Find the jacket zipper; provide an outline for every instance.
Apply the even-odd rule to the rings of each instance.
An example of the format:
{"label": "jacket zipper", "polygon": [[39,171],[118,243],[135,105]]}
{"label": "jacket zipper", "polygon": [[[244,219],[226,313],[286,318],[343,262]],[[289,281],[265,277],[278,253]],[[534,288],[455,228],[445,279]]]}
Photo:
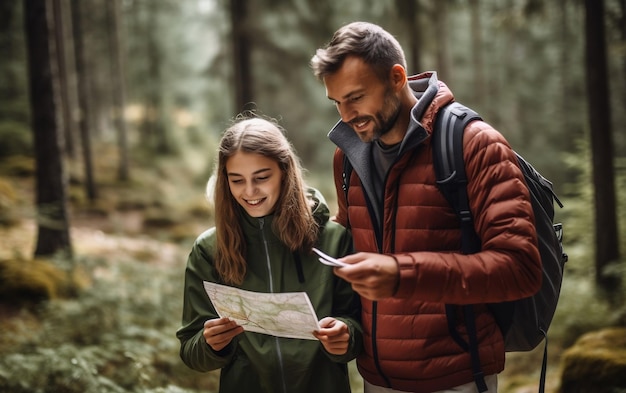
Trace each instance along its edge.
{"label": "jacket zipper", "polygon": [[[383,379],[387,387],[391,388],[391,384],[389,379],[383,370],[378,356],[377,335],[378,304],[377,301],[373,301],[372,306],[372,350],[376,368],[379,374]],[[384,241],[383,237],[384,229],[384,219],[385,210],[383,202],[381,208],[381,222],[374,225],[375,228],[379,227],[379,231],[376,231],[377,249],[380,254],[384,253],[383,245]],[[394,215],[394,219],[392,235],[392,248],[391,252],[395,252],[395,213]],[[388,179],[389,169],[383,183],[383,193],[382,200],[384,202],[387,188],[386,184]],[[391,168],[397,163],[397,159],[390,167]],[[397,208],[397,191],[396,194],[396,208],[394,212]]]}
{"label": "jacket zipper", "polygon": [[[393,220],[391,237],[391,249],[388,251],[391,253],[395,253],[396,228],[396,224],[398,205],[398,201],[399,191],[400,190],[396,189],[395,195],[395,199],[394,203],[395,209],[392,209]],[[384,379],[390,389],[391,385],[389,378],[383,373],[382,368],[378,362],[377,347],[373,347],[376,354],[377,364],[378,370],[380,374]],[[373,332],[376,328],[377,314],[377,302],[374,302],[373,307],[374,321]],[[381,239],[381,244],[379,247],[379,252],[382,253],[384,252],[382,245],[383,239]],[[399,180],[396,185],[399,189]],[[382,229],[380,233],[384,232]],[[387,189],[385,186],[385,190]],[[386,185],[386,179],[385,182]]]}
{"label": "jacket zipper", "polygon": [[[391,387],[389,379],[382,370],[378,355],[378,348],[376,340],[377,332],[377,310],[378,302],[373,300],[372,305],[372,331],[371,340],[374,363],[378,373],[383,379],[387,387]],[[372,220],[372,224],[379,253],[382,253],[382,249],[381,245],[383,242],[383,228],[376,220]],[[370,218],[375,216],[373,213],[373,208],[372,203],[364,187],[362,187],[362,190]],[[349,208],[348,194],[346,191],[346,204]],[[347,211],[347,220],[349,225],[351,221]],[[384,205],[380,213],[384,215]],[[350,174],[350,178],[354,172],[354,169]],[[347,184],[351,183],[349,177]]]}
{"label": "jacket zipper", "polygon": [[[269,282],[269,289],[270,293],[274,293],[274,287],[273,282],[271,265],[270,260],[269,249],[267,241],[264,230],[264,217],[259,219],[260,230],[263,241],[265,252],[266,260]],[[283,364],[283,360],[278,337],[274,337],[275,344],[279,366],[280,374],[282,385],[282,392],[287,393],[287,390],[285,378],[283,371],[284,369]]]}

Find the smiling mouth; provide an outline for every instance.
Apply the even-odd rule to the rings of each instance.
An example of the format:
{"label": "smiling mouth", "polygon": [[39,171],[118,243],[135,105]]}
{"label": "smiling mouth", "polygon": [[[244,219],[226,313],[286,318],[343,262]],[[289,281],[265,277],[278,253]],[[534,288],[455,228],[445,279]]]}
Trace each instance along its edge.
{"label": "smiling mouth", "polygon": [[359,130],[357,129],[361,129],[364,127],[369,123],[369,119],[362,119],[360,120],[352,121],[351,124],[354,129]]}
{"label": "smiling mouth", "polygon": [[265,200],[265,198],[259,198],[261,199],[245,200],[247,204],[254,206],[259,204]]}

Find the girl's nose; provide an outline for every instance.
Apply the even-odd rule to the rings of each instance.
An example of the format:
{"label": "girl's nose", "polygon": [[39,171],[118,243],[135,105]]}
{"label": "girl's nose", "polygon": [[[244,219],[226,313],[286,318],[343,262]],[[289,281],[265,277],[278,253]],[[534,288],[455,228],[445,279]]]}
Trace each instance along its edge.
{"label": "girl's nose", "polygon": [[244,191],[246,195],[247,196],[251,197],[255,195],[256,189],[257,189],[255,184],[252,182],[248,182],[245,187]]}

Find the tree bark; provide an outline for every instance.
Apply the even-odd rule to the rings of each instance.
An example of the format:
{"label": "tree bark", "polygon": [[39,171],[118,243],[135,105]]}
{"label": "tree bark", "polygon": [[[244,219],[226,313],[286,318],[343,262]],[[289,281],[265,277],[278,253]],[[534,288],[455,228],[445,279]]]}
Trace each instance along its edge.
{"label": "tree bark", "polygon": [[407,61],[407,72],[409,75],[418,73],[423,71],[422,68],[421,54],[422,50],[421,41],[420,24],[418,20],[420,13],[420,6],[418,0],[396,0],[396,8],[398,11],[398,15],[405,27],[405,30],[408,36],[407,45],[408,53],[406,53]]}
{"label": "tree bark", "polygon": [[[21,71],[18,69],[11,70],[6,66],[11,63],[20,61],[24,54],[20,51],[24,48],[20,42],[12,38],[15,30],[15,19],[21,16],[19,13],[19,7],[23,8],[22,1],[16,0],[9,0],[7,1],[0,1],[0,38],[0,46],[2,49],[0,61],[1,72],[0,76],[1,84],[1,91],[5,98],[10,97],[14,99],[27,96],[25,91],[26,86],[16,75]],[[4,114],[6,109],[0,111],[0,118]]]}
{"label": "tree bark", "polygon": [[85,181],[85,190],[89,200],[93,201],[97,198],[97,194],[94,180],[93,169],[93,161],[91,145],[91,137],[89,120],[90,116],[88,87],[89,81],[86,74],[86,68],[84,42],[84,38],[81,18],[81,0],[72,0],[71,4],[73,35],[75,54],[76,70],[78,78],[77,82],[78,86],[78,104],[80,109],[79,122],[84,169]]}
{"label": "tree bark", "polygon": [[430,12],[431,12],[434,25],[435,33],[437,38],[436,53],[437,71],[440,80],[444,81],[449,85],[454,85],[452,73],[450,71],[450,67],[448,43],[448,31],[449,29],[447,25],[448,19],[448,7],[446,1],[440,2],[433,2]]}
{"label": "tree bark", "polygon": [[[570,64],[569,29],[567,6],[567,0],[559,0],[560,28],[561,37],[560,54],[560,59],[559,64],[561,69],[560,76],[561,87],[562,91],[561,108],[562,113],[566,114],[570,113],[571,101],[574,97],[570,96],[568,72],[568,65]],[[562,116],[561,123],[562,130],[571,130],[569,116]],[[573,144],[573,141],[568,142]]]}
{"label": "tree bark", "polygon": [[484,100],[487,95],[485,78],[483,57],[482,50],[483,46],[482,35],[482,24],[479,0],[470,0],[469,2],[471,19],[471,31],[472,61],[474,77],[474,87],[473,98],[474,104],[479,110],[484,108]]}
{"label": "tree bark", "polygon": [[162,95],[164,77],[162,64],[164,57],[163,51],[160,45],[160,39],[161,29],[159,21],[159,2],[152,1],[147,4],[148,19],[147,23],[146,46],[148,62],[148,67],[147,72],[150,85],[146,92],[146,113],[142,127],[143,138],[149,146],[153,147],[155,151],[160,154],[168,154],[173,151],[168,139],[168,132],[164,112],[163,93]]}
{"label": "tree bark", "polygon": [[591,139],[592,165],[592,174],[594,186],[595,210],[595,259],[596,283],[601,292],[613,301],[617,301],[616,297],[619,292],[622,284],[618,273],[608,274],[605,269],[613,263],[617,263],[619,256],[618,230],[616,212],[616,202],[612,143],[611,112],[609,94],[607,57],[606,50],[604,16],[604,0],[585,0],[585,23],[586,45],[585,50],[589,119]]}
{"label": "tree bark", "polygon": [[124,58],[122,49],[123,45],[123,36],[121,31],[120,14],[120,5],[119,0],[107,0],[108,35],[110,46],[110,59],[113,103],[112,111],[113,117],[113,121],[116,131],[119,157],[118,168],[118,180],[123,181],[129,180],[129,163],[128,154],[127,131],[124,115],[125,103],[125,79]]}
{"label": "tree bark", "polygon": [[55,35],[55,40],[57,52],[58,66],[58,72],[60,104],[63,121],[64,134],[64,149],[68,156],[72,158],[76,157],[76,151],[74,143],[74,123],[71,112],[72,103],[70,102],[68,70],[65,42],[66,36],[64,27],[63,2],[60,0],[53,0]]}
{"label": "tree bark", "polygon": [[66,197],[67,182],[63,160],[60,125],[56,110],[56,82],[55,55],[52,37],[54,28],[48,0],[24,0],[24,12],[28,59],[28,72],[30,83],[30,99],[36,163],[36,200],[38,219],[38,234],[35,252],[35,256],[46,256],[61,252],[72,255]]}
{"label": "tree bark", "polygon": [[[621,16],[619,25],[620,27],[620,35],[622,39],[622,46],[626,41],[626,0],[620,0],[620,4]],[[622,57],[622,101],[626,103],[626,54],[623,50],[621,51]]]}
{"label": "tree bark", "polygon": [[230,0],[230,8],[232,35],[232,44],[234,68],[233,76],[235,89],[235,113],[253,108],[252,107],[254,99],[253,92],[253,80],[251,62],[251,36],[247,21],[248,17],[248,4],[247,0]]}

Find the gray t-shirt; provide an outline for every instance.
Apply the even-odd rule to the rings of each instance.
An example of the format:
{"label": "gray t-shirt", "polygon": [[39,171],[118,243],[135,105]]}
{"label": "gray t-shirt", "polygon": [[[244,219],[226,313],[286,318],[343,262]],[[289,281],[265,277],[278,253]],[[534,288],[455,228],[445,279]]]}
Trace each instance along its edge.
{"label": "gray t-shirt", "polygon": [[372,145],[372,173],[373,187],[375,191],[376,205],[381,207],[384,196],[384,186],[387,173],[389,169],[396,159],[400,148],[400,143],[392,145],[385,145],[377,139]]}

